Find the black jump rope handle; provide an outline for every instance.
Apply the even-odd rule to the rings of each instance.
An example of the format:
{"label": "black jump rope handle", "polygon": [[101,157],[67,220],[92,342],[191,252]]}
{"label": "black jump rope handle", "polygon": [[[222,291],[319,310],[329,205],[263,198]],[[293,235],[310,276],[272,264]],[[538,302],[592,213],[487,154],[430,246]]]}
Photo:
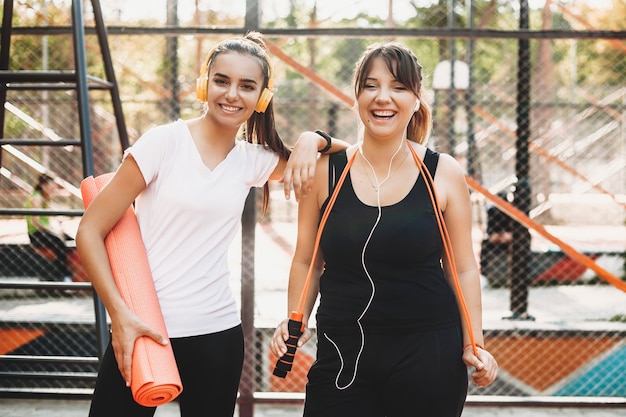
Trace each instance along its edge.
{"label": "black jump rope handle", "polygon": [[277,360],[273,373],[273,375],[284,379],[289,371],[291,371],[297,348],[297,342],[303,332],[302,329],[302,321],[300,321],[289,319],[288,324],[289,337],[286,342],[287,352],[281,358]]}

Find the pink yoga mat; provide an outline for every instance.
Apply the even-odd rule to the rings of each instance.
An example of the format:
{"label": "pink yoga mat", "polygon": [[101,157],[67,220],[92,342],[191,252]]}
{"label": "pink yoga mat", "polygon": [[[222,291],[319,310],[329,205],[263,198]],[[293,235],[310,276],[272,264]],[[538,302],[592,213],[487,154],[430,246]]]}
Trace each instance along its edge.
{"label": "pink yoga mat", "polygon": [[[122,217],[106,237],[105,244],[116,285],[128,307],[142,320],[166,338],[167,332],[154,285],[146,253],[135,214],[130,206]],[[160,405],[171,401],[179,395],[183,389],[172,349],[170,344],[163,346],[147,337],[143,337],[136,340],[133,354],[131,390],[136,403],[151,407]],[[106,185],[113,175],[109,173],[95,177],[88,177],[81,182],[81,191],[85,208],[91,203],[99,191]]]}

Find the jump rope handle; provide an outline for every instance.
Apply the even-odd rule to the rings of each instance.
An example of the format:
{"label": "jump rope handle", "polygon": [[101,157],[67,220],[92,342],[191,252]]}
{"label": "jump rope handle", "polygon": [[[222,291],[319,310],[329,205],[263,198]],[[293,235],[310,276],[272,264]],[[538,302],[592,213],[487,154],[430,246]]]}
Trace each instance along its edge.
{"label": "jump rope handle", "polygon": [[281,378],[285,378],[290,370],[291,371],[297,348],[297,343],[304,330],[302,319],[303,319],[303,314],[295,311],[291,313],[288,325],[289,337],[286,342],[287,348],[287,353],[277,360],[273,373],[273,375]]}

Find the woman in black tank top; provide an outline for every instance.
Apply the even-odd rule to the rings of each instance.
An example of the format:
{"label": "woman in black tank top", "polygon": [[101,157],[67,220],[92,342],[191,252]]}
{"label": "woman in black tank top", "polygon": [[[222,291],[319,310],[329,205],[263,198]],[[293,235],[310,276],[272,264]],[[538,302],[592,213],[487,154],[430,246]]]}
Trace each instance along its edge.
{"label": "woman in black tank top", "polygon": [[[304,416],[353,416],[366,417],[401,416],[456,417],[461,415],[467,392],[468,367],[472,367],[471,380],[481,388],[495,381],[498,367],[496,360],[484,347],[479,276],[471,241],[471,215],[468,188],[460,165],[449,155],[435,153],[424,146],[431,121],[430,110],[421,100],[422,69],[412,51],[397,43],[390,42],[371,46],[358,63],[354,82],[358,111],[363,130],[362,141],[347,150],[319,160],[312,192],[300,202],[297,246],[291,267],[289,289],[289,312],[302,307],[304,325],[309,323],[315,301],[320,296],[316,317],[318,344],[317,359],[309,371]],[[443,255],[442,239],[426,181],[413,159],[412,149],[425,164],[432,178],[450,237],[461,290],[471,319],[471,326],[463,325],[451,281],[450,264]],[[342,172],[349,169],[324,226],[318,256],[313,259],[317,229],[323,212]],[[286,353],[287,325],[286,320],[278,326],[270,346],[272,352],[279,357]],[[312,336],[306,325],[297,345],[301,346]],[[304,287],[310,264],[315,265],[311,285]],[[476,351],[470,348],[472,339],[477,345]]]}

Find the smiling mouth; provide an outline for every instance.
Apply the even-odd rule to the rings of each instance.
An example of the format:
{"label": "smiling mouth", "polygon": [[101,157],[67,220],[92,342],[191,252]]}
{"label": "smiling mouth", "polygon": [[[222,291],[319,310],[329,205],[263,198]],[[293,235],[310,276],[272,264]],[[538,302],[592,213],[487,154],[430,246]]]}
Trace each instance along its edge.
{"label": "smiling mouth", "polygon": [[382,111],[372,111],[371,113],[374,118],[381,119],[389,119],[393,117],[396,113],[393,111],[388,110],[390,111],[380,110]]}
{"label": "smiling mouth", "polygon": [[220,104],[220,108],[226,112],[231,113],[235,113],[243,109],[241,107],[229,106],[228,105]]}

